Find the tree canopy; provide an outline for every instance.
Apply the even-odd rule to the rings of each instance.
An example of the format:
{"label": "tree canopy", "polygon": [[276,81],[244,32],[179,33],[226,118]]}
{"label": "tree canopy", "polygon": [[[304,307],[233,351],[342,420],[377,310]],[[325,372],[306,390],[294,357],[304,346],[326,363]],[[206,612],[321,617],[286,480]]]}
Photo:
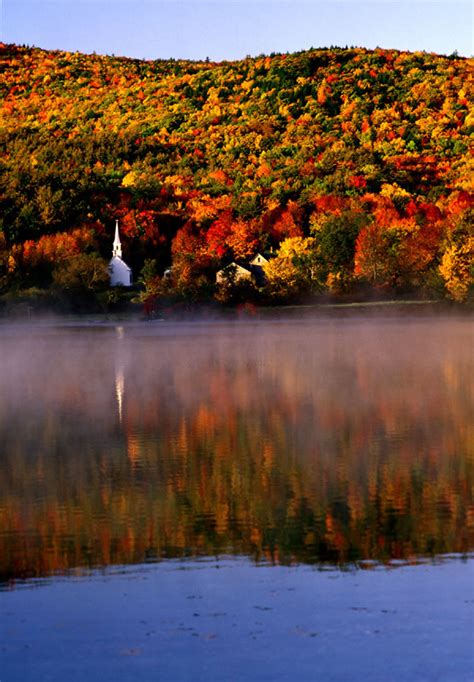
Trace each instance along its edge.
{"label": "tree canopy", "polygon": [[[115,218],[120,220],[125,258],[138,273],[147,259],[155,259],[158,274],[173,263],[179,287],[208,290],[219,267],[278,247],[288,238],[314,238],[318,243],[319,273],[326,285],[348,289],[361,279],[373,286],[421,287],[436,281],[450,297],[465,299],[472,288],[471,251],[453,237],[472,206],[472,63],[468,59],[379,49],[321,49],[217,63],[176,60],[146,61],[0,45],[1,80],[0,281],[7,290],[35,277],[48,287],[58,260],[59,245],[43,251],[41,269],[36,255],[46,239],[63,244],[77,234],[85,235],[77,249],[105,257],[109,254]],[[451,285],[454,260],[469,261],[455,271],[462,284]]]}

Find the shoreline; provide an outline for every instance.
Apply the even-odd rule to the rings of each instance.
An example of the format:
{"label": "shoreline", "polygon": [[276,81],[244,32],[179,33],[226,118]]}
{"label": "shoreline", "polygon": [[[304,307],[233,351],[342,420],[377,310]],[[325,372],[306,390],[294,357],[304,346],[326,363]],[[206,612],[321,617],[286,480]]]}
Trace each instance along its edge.
{"label": "shoreline", "polygon": [[0,314],[0,325],[15,324],[68,323],[103,324],[131,323],[135,324],[173,322],[214,322],[248,320],[261,321],[286,318],[315,318],[376,316],[403,317],[455,316],[468,317],[473,315],[474,309],[471,305],[461,304],[444,300],[392,299],[388,300],[312,303],[272,306],[254,306],[246,305],[229,308],[211,305],[202,305],[173,306],[163,309],[153,316],[146,316],[138,305],[134,310],[94,312],[60,312],[49,310],[31,308],[26,311],[20,308]]}

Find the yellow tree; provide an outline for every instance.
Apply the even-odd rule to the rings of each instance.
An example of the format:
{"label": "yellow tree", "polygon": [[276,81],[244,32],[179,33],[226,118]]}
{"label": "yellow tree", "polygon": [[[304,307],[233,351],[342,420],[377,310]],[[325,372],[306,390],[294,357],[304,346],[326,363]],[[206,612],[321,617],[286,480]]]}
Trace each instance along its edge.
{"label": "yellow tree", "polygon": [[439,267],[439,271],[444,280],[446,289],[450,297],[457,301],[463,301],[467,298],[469,291],[474,285],[474,236],[470,235],[465,235],[458,243],[454,243],[448,246],[444,253]]}
{"label": "yellow tree", "polygon": [[275,258],[264,265],[264,269],[268,290],[271,296],[277,299],[286,299],[300,295],[319,287],[315,272],[315,252],[316,240],[312,237],[289,237],[282,242]]}
{"label": "yellow tree", "polygon": [[15,262],[13,257],[9,251],[3,231],[0,228],[0,291],[7,287],[15,266]]}

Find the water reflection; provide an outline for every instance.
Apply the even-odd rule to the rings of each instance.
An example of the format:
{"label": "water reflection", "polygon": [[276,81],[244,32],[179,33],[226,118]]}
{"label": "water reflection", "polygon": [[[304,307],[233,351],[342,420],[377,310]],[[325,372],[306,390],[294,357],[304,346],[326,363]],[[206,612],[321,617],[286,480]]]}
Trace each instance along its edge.
{"label": "water reflection", "polygon": [[2,447],[0,522],[0,570],[2,579],[46,575],[76,567],[132,563],[169,557],[238,553],[278,562],[304,562],[407,559],[444,553],[462,553],[474,549],[473,459],[472,327],[467,320],[386,321],[326,320],[317,322],[180,325],[157,324],[103,328],[45,328],[28,330],[3,327],[0,331],[0,440]]}
{"label": "water reflection", "polygon": [[123,403],[125,388],[125,369],[121,342],[124,337],[124,330],[123,326],[116,327],[117,343],[115,350],[115,387],[120,425],[123,421]]}

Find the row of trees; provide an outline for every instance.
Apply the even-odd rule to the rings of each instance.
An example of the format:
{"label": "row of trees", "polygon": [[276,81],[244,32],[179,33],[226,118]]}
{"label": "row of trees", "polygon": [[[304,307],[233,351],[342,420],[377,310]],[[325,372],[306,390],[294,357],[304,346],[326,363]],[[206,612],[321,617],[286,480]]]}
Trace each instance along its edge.
{"label": "row of trees", "polygon": [[[378,290],[421,291],[428,295],[447,293],[453,300],[462,301],[468,297],[473,281],[472,265],[474,261],[473,210],[470,206],[470,197],[466,193],[454,196],[443,212],[436,206],[411,201],[400,214],[391,199],[366,194],[357,202],[330,196],[316,201],[308,220],[297,202],[290,202],[284,210],[278,209],[253,221],[244,221],[225,208],[205,231],[190,221],[179,229],[171,242],[168,264],[172,263],[172,278],[163,278],[164,259],[145,257],[139,280],[143,289],[139,296],[141,301],[162,296],[199,300],[214,296],[225,302],[240,302],[244,300],[284,302],[326,292],[337,294],[354,292],[370,286]],[[104,302],[114,297],[108,290],[107,260],[98,253],[98,238],[92,229],[81,228],[73,231],[44,236],[8,248],[4,242],[1,251],[2,283],[5,288],[15,283],[30,287],[47,286],[54,290],[66,290],[75,294],[101,294]],[[265,282],[264,287],[237,280],[230,269],[226,284],[215,287],[215,272],[229,261],[246,262],[257,252],[265,253],[270,261],[264,266]],[[134,214],[130,211],[124,219],[125,232]],[[131,239],[127,244],[129,253],[134,244]]]}
{"label": "row of trees", "polygon": [[[149,259],[142,271],[143,298],[180,293],[191,298],[204,297],[212,293],[223,302],[241,302],[245,300],[286,302],[324,293],[343,294],[373,290],[383,291],[422,292],[427,295],[447,295],[458,302],[467,299],[473,285],[474,237],[472,229],[474,214],[468,195],[456,197],[456,201],[443,212],[435,206],[411,201],[402,212],[397,211],[391,199],[366,194],[358,202],[327,196],[317,202],[305,228],[303,210],[293,201],[266,226],[264,220],[245,222],[227,212],[214,221],[205,234],[188,225],[180,230],[172,243],[173,278],[163,280],[158,271],[156,261]],[[265,253],[269,261],[263,267],[265,278],[264,285],[239,279],[235,270],[229,267],[225,283],[214,286],[216,270],[231,261],[246,263],[257,252]]]}

